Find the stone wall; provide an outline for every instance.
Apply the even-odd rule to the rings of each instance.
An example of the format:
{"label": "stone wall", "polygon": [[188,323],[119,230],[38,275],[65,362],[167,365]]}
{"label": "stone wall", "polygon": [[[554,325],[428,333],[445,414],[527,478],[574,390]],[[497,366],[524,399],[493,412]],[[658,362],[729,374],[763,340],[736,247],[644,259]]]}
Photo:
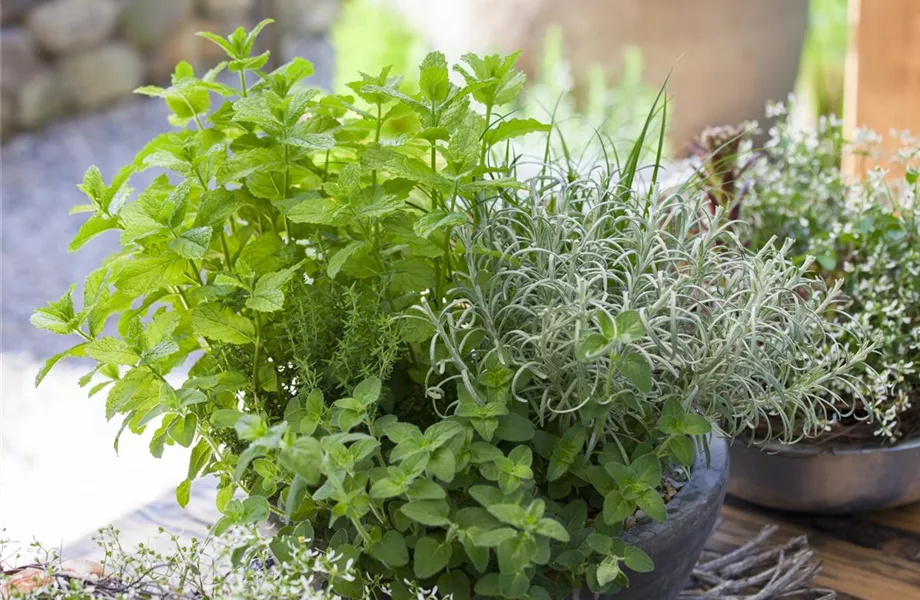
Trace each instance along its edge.
{"label": "stone wall", "polygon": [[215,64],[224,57],[220,48],[194,34],[203,30],[225,34],[240,26],[248,26],[269,15],[278,21],[272,34],[281,35],[281,48],[294,48],[301,41],[323,35],[338,12],[338,0],[3,0],[0,4],[0,55],[2,62],[0,77],[2,136],[5,140],[13,132],[38,128],[52,120],[100,108],[127,98],[137,86],[149,83],[166,84],[175,64],[184,58],[200,69]]}

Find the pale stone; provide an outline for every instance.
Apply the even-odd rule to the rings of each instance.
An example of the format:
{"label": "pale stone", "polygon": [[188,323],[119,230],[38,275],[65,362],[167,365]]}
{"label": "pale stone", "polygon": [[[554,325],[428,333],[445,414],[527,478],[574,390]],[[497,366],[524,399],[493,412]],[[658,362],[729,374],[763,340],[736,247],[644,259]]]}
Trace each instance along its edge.
{"label": "pale stone", "polygon": [[3,0],[0,4],[0,24],[5,25],[12,23],[17,22],[25,11],[33,4],[37,3],[36,0]]}
{"label": "pale stone", "polygon": [[313,36],[325,33],[339,14],[340,0],[276,0],[277,13],[275,17],[276,25],[281,28],[283,32],[308,36]]}
{"label": "pale stone", "polygon": [[61,565],[61,571],[66,574],[85,579],[102,577],[103,573],[103,566],[98,562],[85,559],[73,559],[64,561]]}
{"label": "pale stone", "polygon": [[124,6],[122,13],[122,25],[125,37],[135,47],[143,51],[148,51],[156,49],[168,41],[177,28],[191,18],[193,11],[193,5],[191,0],[129,0]]}
{"label": "pale stone", "polygon": [[97,45],[107,39],[113,32],[116,26],[120,7],[116,0],[53,0],[38,5],[30,11],[26,18],[26,24],[43,50],[55,54],[67,54]]}
{"label": "pale stone", "polygon": [[19,593],[16,595],[22,595],[28,592],[40,589],[52,582],[52,578],[47,572],[34,568],[26,568],[11,576],[0,585],[0,597],[7,598],[13,595],[14,591]]}
{"label": "pale stone", "polygon": [[38,69],[39,61],[35,43],[31,35],[27,30],[19,28],[4,28],[0,33],[0,70],[2,70],[2,77],[0,77],[0,89],[7,92],[14,92]]}
{"label": "pale stone", "polygon": [[16,130],[16,121],[17,117],[14,96],[3,91],[0,95],[0,140],[6,140]]}
{"label": "pale stone", "polygon": [[195,34],[200,31],[207,31],[224,34],[226,27],[221,27],[219,22],[196,19],[182,25],[177,29],[166,43],[162,45],[148,61],[147,68],[147,80],[163,84],[168,83],[176,65],[180,61],[186,61],[193,65],[197,72],[201,72],[227,58],[224,51],[217,45],[206,39]]}
{"label": "pale stone", "polygon": [[82,108],[95,108],[130,95],[135,88],[141,85],[144,73],[144,63],[136,51],[125,43],[117,42],[65,59],[61,61],[61,71],[69,87],[73,90],[78,106]]}
{"label": "pale stone", "polygon": [[215,19],[227,24],[231,24],[235,27],[240,26],[244,26],[249,20],[252,3],[250,0],[203,0],[203,8],[205,15],[210,18]]}
{"label": "pale stone", "polygon": [[69,92],[61,78],[59,73],[50,69],[44,69],[34,73],[17,91],[17,118],[18,126],[23,129],[29,129],[38,127],[63,115],[68,104]]}

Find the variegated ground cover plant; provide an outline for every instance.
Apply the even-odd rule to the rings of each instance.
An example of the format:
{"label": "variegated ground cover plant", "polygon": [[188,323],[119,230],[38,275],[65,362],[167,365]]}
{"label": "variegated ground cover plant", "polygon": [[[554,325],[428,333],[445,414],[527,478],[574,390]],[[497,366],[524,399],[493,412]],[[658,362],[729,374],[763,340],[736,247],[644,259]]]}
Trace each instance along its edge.
{"label": "variegated ground cover plant", "polygon": [[[863,402],[853,418],[829,424],[826,442],[889,444],[920,435],[920,230],[919,183],[920,143],[906,133],[898,136],[895,152],[881,150],[881,137],[865,130],[852,139],[845,138],[841,121],[833,117],[821,117],[813,129],[794,125],[787,116],[795,106],[771,105],[770,114],[780,117],[763,148],[755,150],[745,138],[745,129],[725,129],[704,145],[719,150],[705,161],[712,198],[719,204],[730,204],[737,217],[750,225],[737,231],[754,248],[773,237],[791,242],[796,261],[814,255],[813,271],[829,282],[843,281],[843,290],[853,301],[847,312],[878,339],[878,351],[871,355],[861,379]],[[860,177],[847,177],[840,168],[841,156],[871,161],[884,156],[904,172],[897,178],[876,167]],[[840,341],[855,349],[862,340],[843,336]],[[738,179],[729,191],[724,184],[728,179]]]}
{"label": "variegated ground cover plant", "polygon": [[[354,95],[324,94],[300,85],[311,65],[299,58],[271,73],[261,71],[268,55],[250,56],[258,29],[210,39],[226,50],[229,61],[200,78],[180,63],[171,87],[139,90],[166,100],[178,131],[157,137],[108,183],[92,168],[82,185],[92,214],[72,244],[74,250],[108,230],[120,235],[121,249],[85,280],[80,307],[69,293],[34,313],[34,325],[80,338],[80,344],[48,361],[38,380],[63,356],[90,357],[97,364],[82,382],[108,394],[106,412],[136,434],[152,428],[150,447],[155,456],[174,444],[191,449],[191,461],[176,497],[186,503],[192,479],[208,474],[219,477],[217,533],[272,518],[280,539],[303,539],[355,563],[359,577],[332,582],[335,593],[359,598],[370,581],[385,582],[388,597],[412,597],[415,583],[446,596],[549,600],[585,586],[596,592],[613,592],[628,584],[627,572],[653,569],[649,557],[619,537],[637,518],[664,519],[672,481],[684,481],[713,428],[735,433],[777,415],[812,432],[838,406],[826,399],[865,355],[837,344],[839,324],[828,325],[817,316],[838,310],[841,294],[787,259],[788,247],[746,251],[718,213],[711,216],[697,199],[634,191],[654,111],[624,160],[582,176],[548,150],[537,178],[519,180],[511,140],[525,134],[546,134],[547,125],[504,113],[525,82],[511,57],[466,55],[452,82],[444,56],[430,53],[420,65],[418,93],[408,95],[388,69],[350,84]],[[133,199],[128,183],[134,173],[155,167],[166,171]],[[223,67],[238,75],[239,86],[227,86],[216,78]],[[189,373],[174,384],[166,375],[190,363]]]}

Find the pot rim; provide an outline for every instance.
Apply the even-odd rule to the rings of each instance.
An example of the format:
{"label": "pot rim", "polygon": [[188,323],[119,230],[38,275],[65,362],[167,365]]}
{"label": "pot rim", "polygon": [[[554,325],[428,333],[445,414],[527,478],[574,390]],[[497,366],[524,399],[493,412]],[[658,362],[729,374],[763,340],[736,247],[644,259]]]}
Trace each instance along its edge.
{"label": "pot rim", "polygon": [[792,444],[786,444],[781,442],[773,441],[762,444],[751,444],[749,440],[743,437],[737,437],[731,440],[731,445],[739,444],[747,448],[755,448],[771,454],[802,456],[839,456],[902,452],[916,450],[920,450],[920,435],[890,446],[870,446],[850,447],[839,445],[824,447],[819,447],[803,442]]}
{"label": "pot rim", "polygon": [[[707,503],[708,492],[719,487],[719,479],[722,473],[728,471],[729,451],[729,440],[715,432],[704,436],[709,449],[710,460],[707,462],[707,453],[698,447],[689,480],[679,489],[677,494],[666,504],[668,511],[667,519],[662,522],[655,521],[647,515],[643,515],[632,527],[624,528],[623,535],[629,537],[635,537],[637,533],[649,530],[660,530],[668,527],[669,523],[693,513],[701,505]],[[689,495],[698,495],[696,500],[688,500]],[[688,494],[681,495],[686,490]]]}

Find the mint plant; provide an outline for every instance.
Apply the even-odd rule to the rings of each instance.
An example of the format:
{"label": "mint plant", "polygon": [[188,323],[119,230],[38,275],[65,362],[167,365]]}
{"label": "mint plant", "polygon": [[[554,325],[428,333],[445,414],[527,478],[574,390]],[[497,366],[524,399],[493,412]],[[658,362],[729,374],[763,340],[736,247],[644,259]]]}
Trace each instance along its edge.
{"label": "mint plant", "polygon": [[[163,99],[171,111],[170,122],[182,130],[157,136],[108,183],[96,168],[89,169],[80,188],[90,201],[75,210],[92,213],[71,244],[72,252],[109,230],[120,235],[121,248],[83,282],[82,307],[74,307],[73,289],[32,316],[35,326],[80,338],[79,344],[48,360],[36,383],[62,358],[86,356],[98,363],[81,383],[96,382],[91,394],[108,387],[107,418],[122,415],[125,428],[137,433],[157,421],[150,451],[159,456],[165,445],[195,446],[188,480],[203,472],[229,472],[240,443],[213,429],[213,412],[243,403],[247,410],[281,420],[289,400],[308,384],[331,394],[349,389],[366,377],[401,376],[409,398],[426,367],[416,360],[429,332],[392,320],[430,289],[437,300],[449,285],[456,258],[448,238],[453,227],[479,217],[493,198],[519,188],[507,165],[494,164],[492,148],[522,134],[547,129],[537,121],[484,117],[470,107],[472,97],[484,103],[487,115],[515,98],[524,82],[510,58],[466,56],[465,88],[452,84],[443,54],[429,54],[420,67],[420,91],[412,97],[399,91],[400,77],[384,71],[349,84],[355,95],[324,95],[299,83],[314,70],[308,61],[298,58],[270,73],[262,72],[268,54],[251,56],[254,41],[267,20],[248,33],[240,29],[227,38],[202,33],[225,51],[229,59],[199,78],[187,63],[177,65],[170,88],[144,87],[137,92]],[[131,201],[130,176],[153,167],[165,171]],[[164,376],[196,356],[185,383],[175,388]],[[217,81],[224,68],[239,76],[237,88]],[[105,335],[107,323],[117,317],[118,336]]]}

